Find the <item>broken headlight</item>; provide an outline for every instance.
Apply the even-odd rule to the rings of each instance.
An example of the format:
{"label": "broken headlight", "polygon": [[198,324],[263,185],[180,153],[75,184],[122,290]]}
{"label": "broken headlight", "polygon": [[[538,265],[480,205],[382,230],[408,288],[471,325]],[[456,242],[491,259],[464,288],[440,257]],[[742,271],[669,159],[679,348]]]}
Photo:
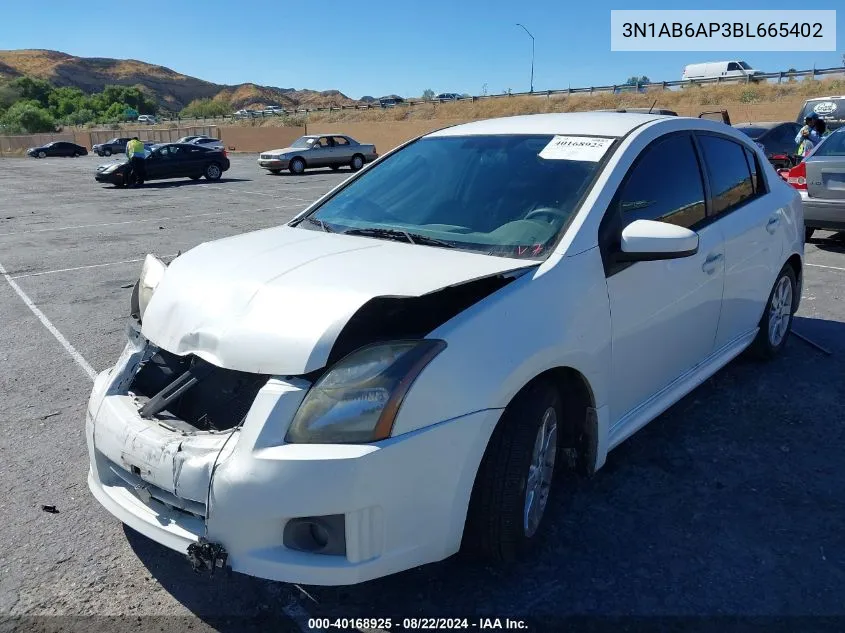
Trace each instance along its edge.
{"label": "broken headlight", "polygon": [[145,311],[167,267],[163,261],[151,254],[148,254],[144,261],[139,279],[135,286],[132,297],[131,314],[142,320]]}
{"label": "broken headlight", "polygon": [[285,439],[290,443],[365,443],[385,439],[390,436],[395,418],[403,399],[414,380],[429,362],[446,347],[445,341],[424,339],[368,345],[352,353],[333,366],[311,387],[294,417]]}

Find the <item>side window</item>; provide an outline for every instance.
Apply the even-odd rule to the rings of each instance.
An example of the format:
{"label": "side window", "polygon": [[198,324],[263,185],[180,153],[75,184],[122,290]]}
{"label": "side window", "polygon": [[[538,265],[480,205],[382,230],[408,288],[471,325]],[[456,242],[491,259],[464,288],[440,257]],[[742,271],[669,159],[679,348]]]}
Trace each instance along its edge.
{"label": "side window", "polygon": [[689,228],[706,218],[704,190],[700,168],[691,137],[687,135],[675,135],[653,143],[641,155],[617,196],[624,226],[638,219],[656,220]]}
{"label": "side window", "polygon": [[335,146],[347,146],[350,144],[348,140],[344,137],[335,136],[333,138]]}
{"label": "side window", "polygon": [[741,70],[741,68],[738,63],[734,62],[730,62],[727,69],[729,71],[737,71]]}
{"label": "side window", "polygon": [[755,195],[762,195],[767,192],[766,185],[761,173],[759,162],[756,155],[752,151],[747,148],[744,149],[749,170],[750,168],[753,191]]}
{"label": "side window", "polygon": [[325,148],[330,147],[331,143],[330,144],[330,139],[327,137],[322,137],[318,139],[318,140],[315,144],[316,147],[321,148]]}
{"label": "side window", "polygon": [[730,212],[743,204],[756,195],[751,173],[745,154],[745,148],[736,142],[720,137],[701,134],[699,138],[702,148],[711,186],[711,195],[713,199],[713,214],[717,216]]}

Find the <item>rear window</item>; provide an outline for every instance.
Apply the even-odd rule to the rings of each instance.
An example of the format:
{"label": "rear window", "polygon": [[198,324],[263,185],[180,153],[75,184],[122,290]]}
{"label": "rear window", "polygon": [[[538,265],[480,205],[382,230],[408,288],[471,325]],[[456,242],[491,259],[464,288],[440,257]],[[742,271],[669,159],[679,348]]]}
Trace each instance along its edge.
{"label": "rear window", "polygon": [[814,112],[821,118],[826,121],[841,121],[845,120],[845,99],[841,98],[836,98],[832,99],[806,101],[796,121],[803,124],[805,118],[809,115]]}
{"label": "rear window", "polygon": [[845,132],[837,132],[824,139],[822,143],[817,147],[811,156],[827,156],[834,157],[845,156]]}

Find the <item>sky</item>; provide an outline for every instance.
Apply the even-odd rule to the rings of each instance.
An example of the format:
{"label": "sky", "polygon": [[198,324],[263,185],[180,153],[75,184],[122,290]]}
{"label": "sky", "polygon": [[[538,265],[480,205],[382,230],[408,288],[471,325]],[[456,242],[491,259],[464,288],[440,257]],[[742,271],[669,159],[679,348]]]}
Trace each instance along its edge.
{"label": "sky", "polygon": [[[182,73],[225,85],[249,82],[286,88],[336,89],[353,98],[397,94],[408,97],[421,95],[424,90],[478,94],[529,90],[531,63],[531,38],[515,23],[522,23],[535,37],[534,90],[574,88],[622,83],[631,75],[645,75],[654,81],[678,80],[686,63],[737,58],[767,72],[840,66],[845,45],[845,8],[837,13],[838,52],[610,52],[610,10],[633,7],[597,0],[591,2],[488,0],[366,0],[362,2],[274,2],[205,0],[199,3],[155,0],[106,2],[46,0],[34,11],[32,2],[5,0],[0,38],[0,49],[45,48],[80,56],[131,58],[165,66]],[[818,0],[810,4],[776,0],[746,0],[740,7],[734,2],[712,2],[701,9],[836,9],[839,2]],[[657,10],[682,8],[678,2],[655,0],[636,8]]]}

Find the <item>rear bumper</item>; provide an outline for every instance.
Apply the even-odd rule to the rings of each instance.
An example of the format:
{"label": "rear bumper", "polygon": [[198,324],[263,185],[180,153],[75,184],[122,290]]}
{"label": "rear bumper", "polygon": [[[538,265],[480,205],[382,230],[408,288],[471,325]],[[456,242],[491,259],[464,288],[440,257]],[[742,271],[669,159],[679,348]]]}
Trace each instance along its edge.
{"label": "rear bumper", "polygon": [[805,191],[800,191],[804,213],[805,226],[809,228],[828,229],[835,229],[840,230],[845,229],[845,199],[839,200],[831,200],[815,198],[810,198]]}

